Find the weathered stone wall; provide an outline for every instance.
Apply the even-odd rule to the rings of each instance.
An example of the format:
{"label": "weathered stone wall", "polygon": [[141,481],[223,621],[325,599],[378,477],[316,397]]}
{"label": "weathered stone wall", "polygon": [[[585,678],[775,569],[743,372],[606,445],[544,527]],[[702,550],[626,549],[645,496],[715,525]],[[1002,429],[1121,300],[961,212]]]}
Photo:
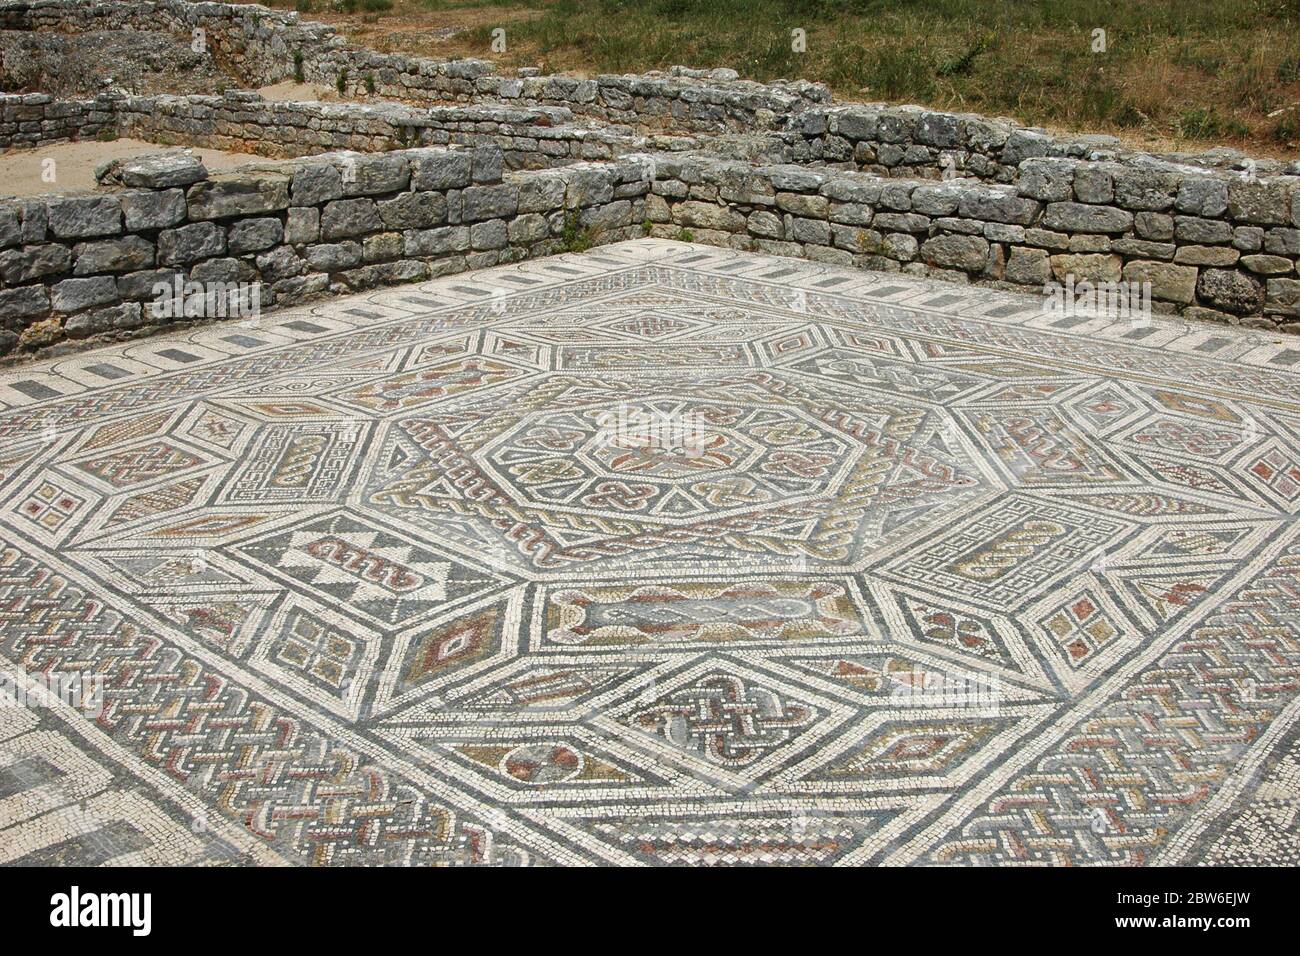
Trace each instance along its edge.
{"label": "weathered stone wall", "polygon": [[655,237],[680,237],[685,229],[694,241],[864,268],[932,275],[952,280],[1041,287],[1054,280],[1150,282],[1153,299],[1165,310],[1236,324],[1300,332],[1300,176],[1278,176],[1249,180],[1227,171],[1047,158],[1023,159],[1015,184],[986,184],[970,178],[936,182],[795,165],[763,166],[692,154],[654,156],[655,180],[645,206]]}
{"label": "weathered stone wall", "polygon": [[118,135],[117,98],[108,96],[82,101],[57,101],[45,92],[24,94],[0,94],[0,149],[28,148],[68,141]]}
{"label": "weathered stone wall", "polygon": [[[215,59],[238,81],[256,86],[292,78],[297,54],[306,80],[334,86],[342,76],[348,89],[419,104],[486,103],[567,108],[573,115],[608,122],[682,132],[773,131],[785,137],[791,162],[850,163],[863,170],[905,177],[938,177],[944,170],[993,182],[1012,182],[1023,159],[1042,157],[1114,159],[1124,154],[1117,139],[1109,136],[1059,137],[1003,119],[886,104],[833,104],[825,86],[799,81],[764,84],[740,80],[732,70],[694,70],[675,66],[665,74],[605,75],[586,80],[560,75],[505,75],[483,59],[442,60],[383,53],[353,46],[326,25],[301,20],[297,14],[257,6],[163,0],[90,3],[80,0],[10,0],[0,3],[0,29],[81,32],[115,30],[166,31],[189,43],[193,29],[202,29]],[[1229,150],[1215,156],[1172,157],[1178,161],[1212,168],[1251,162],[1264,174],[1281,170],[1281,164],[1249,160]],[[1289,173],[1300,173],[1300,164],[1291,163]]]}
{"label": "weathered stone wall", "polygon": [[421,108],[392,103],[370,104],[268,101],[252,91],[231,91],[219,96],[132,96],[109,92],[88,100],[56,100],[45,94],[0,95],[0,149],[19,147],[33,148],[70,140],[125,135],[165,145],[199,146],[254,153],[274,158],[295,158],[334,149],[374,152],[425,145],[497,145],[503,150],[508,169],[542,168],[585,160],[608,159],[624,153],[662,147],[668,138],[636,136],[630,128],[574,121],[573,113],[562,107],[452,106]]}
{"label": "weathered stone wall", "polygon": [[[685,67],[639,75],[603,75],[588,80],[521,69],[516,76],[498,72],[493,62],[480,59],[443,60],[384,53],[353,46],[326,25],[302,20],[296,14],[248,4],[193,3],[182,0],[128,0],[100,3],[83,0],[3,0],[0,4],[0,29],[81,32],[117,30],[167,31],[188,44],[195,29],[202,29],[214,57],[233,78],[254,86],[291,79],[299,55],[305,79],[333,86],[342,78],[350,90],[421,105],[465,103],[509,105],[519,107],[556,106],[592,120],[689,133],[771,132],[784,137],[790,162],[845,164],[884,175],[935,178],[945,171],[993,182],[1014,182],[1020,162],[1028,158],[1065,157],[1111,160],[1126,156],[1114,136],[1060,137],[1004,119],[885,104],[833,104],[825,86],[804,81],[762,83],[740,80],[733,70],[692,70]],[[1177,162],[1213,168],[1250,166],[1261,174],[1300,173],[1300,162],[1285,164],[1252,160],[1226,149],[1211,155],[1167,157]]]}
{"label": "weathered stone wall", "polygon": [[155,284],[176,282],[260,284],[262,306],[283,305],[317,293],[351,291],[426,278],[559,251],[577,242],[615,241],[640,235],[649,181],[645,162],[630,160],[507,173],[498,147],[470,149],[410,149],[378,155],[328,154],[305,161],[256,164],[224,175],[210,175],[195,158],[180,154],[127,161],[107,171],[100,193],[0,201],[0,356],[49,348],[93,336],[142,334],[167,322],[152,312]]}
{"label": "weathered stone wall", "polygon": [[[1036,289],[1053,280],[1148,283],[1158,308],[1229,323],[1300,332],[1300,177],[1278,176],[1247,180],[1231,172],[1055,158],[1024,159],[1014,184],[914,180],[822,167],[756,164],[698,152],[631,154],[615,160],[503,175],[502,151],[496,146],[467,150],[402,150],[379,154],[329,154],[301,162],[258,164],[227,175],[181,182],[165,162],[159,174],[126,168],[109,178],[124,187],[106,195],[12,201],[0,207],[0,315],[7,350],[149,323],[139,304],[161,272],[196,280],[266,282],[266,305],[313,293],[421,278],[445,258],[464,269],[563,246],[566,206],[582,210],[568,231],[595,228],[603,239],[640,235],[643,219],[653,234],[858,267]],[[461,177],[436,190],[414,168],[453,164]],[[303,185],[312,176],[341,179],[339,187],[316,196]],[[175,155],[167,162],[185,165],[197,177],[194,160]],[[357,225],[329,225],[345,215],[358,217]],[[419,202],[419,215],[397,212]]]}
{"label": "weathered stone wall", "polygon": [[334,86],[342,76],[348,89],[371,89],[378,96],[425,104],[498,100],[521,104],[565,106],[577,114],[611,122],[698,131],[743,130],[772,127],[786,115],[809,104],[831,101],[824,85],[798,81],[768,84],[739,80],[732,70],[697,71],[675,66],[670,72],[580,79],[561,75],[503,75],[490,61],[475,59],[442,60],[378,52],[350,45],[325,24],[302,21],[297,14],[256,6],[162,0],[89,5],[83,0],[36,0],[0,3],[0,29],[75,32],[118,30],[166,31],[189,39],[194,29],[202,29],[214,57],[231,76],[255,87],[293,78],[296,54],[305,80]]}
{"label": "weathered stone wall", "polygon": [[[791,116],[785,138],[790,145],[790,161],[801,163],[851,164],[855,168],[883,175],[913,178],[974,177],[987,182],[1015,183],[1023,161],[1036,158],[1070,158],[1106,162],[1156,159],[1123,147],[1116,137],[1105,135],[1058,136],[1006,120],[906,106],[879,104],[849,104],[811,107]],[[1248,172],[1255,176],[1300,174],[1300,163],[1248,158],[1234,150],[1222,149],[1207,154],[1163,156],[1159,160],[1179,166]]]}
{"label": "weathered stone wall", "polygon": [[851,163],[855,168],[885,176],[928,178],[958,175],[971,176],[989,182],[1014,182],[1022,160],[1037,157],[1115,158],[1121,147],[1116,138],[1102,135],[1063,139],[1007,121],[970,114],[957,114],[911,106],[890,106],[882,104],[853,105],[810,108],[791,120],[788,138],[792,145],[792,162]]}
{"label": "weathered stone wall", "polygon": [[140,95],[164,93],[177,94],[208,94],[237,86],[206,52],[194,51],[176,35],[164,32],[118,31],[64,34],[51,32],[0,30],[0,90],[15,92],[43,92],[65,99],[91,98],[110,86],[123,86]]}

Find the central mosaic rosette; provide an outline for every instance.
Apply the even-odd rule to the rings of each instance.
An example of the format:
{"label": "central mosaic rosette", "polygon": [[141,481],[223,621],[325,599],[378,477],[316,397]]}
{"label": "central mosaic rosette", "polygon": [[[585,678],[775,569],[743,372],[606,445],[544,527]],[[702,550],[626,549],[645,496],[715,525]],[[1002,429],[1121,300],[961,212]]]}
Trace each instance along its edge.
{"label": "central mosaic rosette", "polygon": [[601,380],[558,374],[444,405],[437,412],[400,417],[392,423],[366,498],[371,507],[398,511],[445,533],[452,523],[478,537],[481,549],[507,564],[546,572],[602,560],[609,570],[648,566],[681,568],[682,563],[791,569],[850,565],[905,524],[912,530],[995,486],[941,410],[893,397],[808,383],[762,370],[735,374],[693,373],[691,383]]}
{"label": "central mosaic rosette", "polygon": [[567,509],[613,511],[666,523],[679,523],[825,494],[848,474],[864,449],[796,409],[711,402],[661,395],[638,401],[527,415],[486,445],[476,457],[520,502]]}

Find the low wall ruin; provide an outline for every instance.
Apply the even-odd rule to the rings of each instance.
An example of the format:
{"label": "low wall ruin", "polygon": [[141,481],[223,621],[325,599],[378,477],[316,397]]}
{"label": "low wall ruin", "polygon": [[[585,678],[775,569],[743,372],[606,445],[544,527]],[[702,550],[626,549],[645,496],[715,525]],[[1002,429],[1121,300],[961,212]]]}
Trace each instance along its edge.
{"label": "low wall ruin", "polygon": [[410,149],[376,155],[328,154],[304,161],[261,164],[211,176],[197,159],[182,154],[125,161],[104,172],[107,193],[0,200],[0,354],[56,347],[93,336],[131,335],[197,317],[156,310],[159,289],[195,284],[257,287],[261,307],[294,303],[317,293],[353,291],[427,278],[565,250],[592,233],[609,242],[639,236],[649,182],[644,164],[629,160],[514,173],[504,171],[501,151],[494,146],[471,149]]}
{"label": "low wall ruin", "polygon": [[859,267],[1042,289],[1049,282],[1149,283],[1151,297],[1164,311],[1254,327],[1300,331],[1300,176],[1246,179],[1232,172],[1154,163],[1126,163],[1043,157],[1022,160],[1014,184],[990,184],[967,178],[935,182],[796,165],[760,166],[694,154],[656,157],[654,182],[645,207],[655,237],[675,237],[687,230],[694,241]]}
{"label": "low wall ruin", "polygon": [[[637,137],[630,128],[579,122],[563,107],[449,106],[418,108],[396,103],[368,104],[270,101],[251,91],[230,91],[220,96],[132,96],[112,91],[88,100],[59,100],[45,94],[0,95],[0,148],[37,148],[75,140],[133,137],[162,145],[198,146],[282,158],[295,158],[338,149],[375,152],[419,146],[452,145],[495,145],[503,150],[508,169],[541,168],[586,160],[605,159],[665,142],[672,137]],[[699,145],[688,138],[685,145]]]}
{"label": "low wall ruin", "polygon": [[88,4],[81,0],[0,2],[0,30],[42,30],[68,33],[113,30],[166,31],[189,40],[195,30],[203,30],[203,40],[223,68],[238,81],[256,87],[292,79],[297,72],[304,80],[334,86],[342,78],[346,88],[418,104],[464,103],[486,99],[535,106],[564,106],[579,115],[610,122],[702,131],[745,130],[768,127],[805,104],[830,102],[830,92],[821,84],[798,81],[764,84],[739,79],[732,70],[699,71],[678,67],[666,74],[606,75],[584,80],[562,75],[500,74],[490,61],[470,58],[446,60],[379,52],[352,45],[327,25],[301,20],[297,14],[253,5],[156,0]]}

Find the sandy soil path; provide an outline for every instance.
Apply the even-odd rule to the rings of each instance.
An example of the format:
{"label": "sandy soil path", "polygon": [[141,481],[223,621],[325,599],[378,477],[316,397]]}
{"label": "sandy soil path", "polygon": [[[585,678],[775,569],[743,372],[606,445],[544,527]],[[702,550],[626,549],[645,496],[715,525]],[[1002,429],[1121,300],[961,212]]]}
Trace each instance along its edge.
{"label": "sandy soil path", "polygon": [[[64,193],[95,187],[94,170],[106,160],[132,157],[144,154],[176,151],[177,147],[165,147],[139,140],[124,138],[105,142],[93,140],[61,144],[34,149],[14,150],[0,153],[0,196],[26,196],[54,193]],[[192,152],[200,157],[210,171],[223,170],[264,158],[254,155],[193,147]]]}

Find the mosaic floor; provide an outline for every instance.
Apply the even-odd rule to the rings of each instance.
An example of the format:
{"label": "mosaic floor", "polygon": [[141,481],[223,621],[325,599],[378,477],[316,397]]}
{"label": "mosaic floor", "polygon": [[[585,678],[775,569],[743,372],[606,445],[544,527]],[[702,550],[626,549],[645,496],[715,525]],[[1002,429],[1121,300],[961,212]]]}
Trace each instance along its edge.
{"label": "mosaic floor", "polygon": [[1300,862],[1300,341],[1159,319],[1145,326],[1043,314],[1040,299],[651,240],[408,286],[0,372],[0,664],[13,675],[86,674],[103,678],[103,702],[94,720],[66,707],[0,707],[0,863],[382,864],[1139,864]]}

